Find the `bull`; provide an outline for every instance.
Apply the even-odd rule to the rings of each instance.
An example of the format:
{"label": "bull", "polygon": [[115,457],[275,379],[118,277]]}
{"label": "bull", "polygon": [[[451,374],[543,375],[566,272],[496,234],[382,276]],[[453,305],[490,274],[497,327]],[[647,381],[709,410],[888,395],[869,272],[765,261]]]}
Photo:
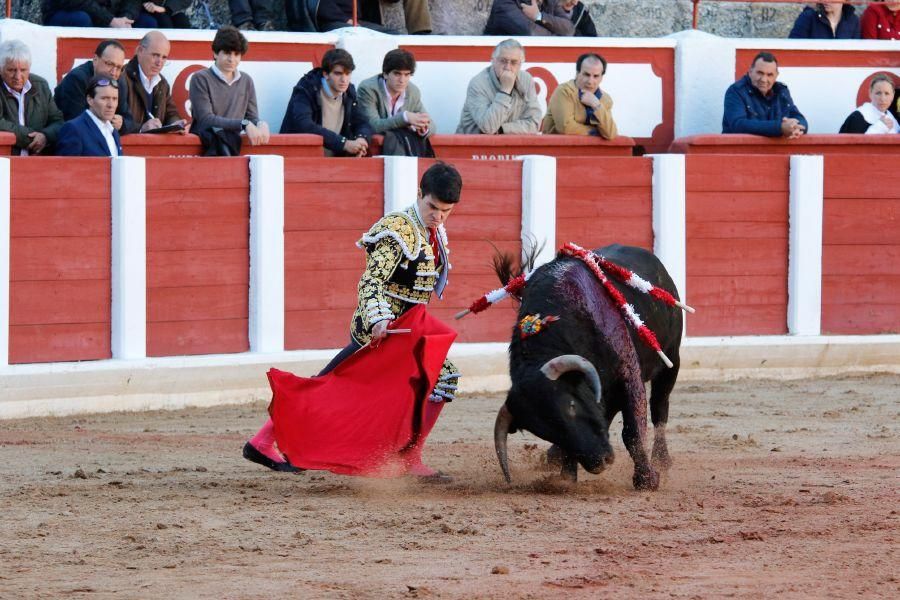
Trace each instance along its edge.
{"label": "bull", "polygon": [[[547,455],[560,461],[562,477],[576,482],[579,463],[589,473],[599,473],[613,462],[614,454],[609,439],[609,424],[617,413],[623,413],[623,442],[634,463],[633,486],[640,490],[657,490],[660,472],[671,466],[665,432],[669,408],[669,397],[677,379],[683,322],[680,309],[666,305],[617,281],[612,282],[653,332],[674,366],[667,368],[655,351],[640,341],[598,279],[581,260],[563,254],[535,270],[522,291],[518,319],[537,314],[561,317],[538,333],[524,338],[515,327],[510,345],[510,372],[512,385],[496,419],[494,434],[496,452],[506,481],[511,482],[508,463],[507,435],[521,428],[553,444]],[[614,244],[594,251],[678,297],[674,283],[661,262],[645,249]],[[652,382],[649,403],[655,438],[650,461],[646,452],[646,381]],[[506,285],[513,274],[509,259],[495,264],[500,280]]]}

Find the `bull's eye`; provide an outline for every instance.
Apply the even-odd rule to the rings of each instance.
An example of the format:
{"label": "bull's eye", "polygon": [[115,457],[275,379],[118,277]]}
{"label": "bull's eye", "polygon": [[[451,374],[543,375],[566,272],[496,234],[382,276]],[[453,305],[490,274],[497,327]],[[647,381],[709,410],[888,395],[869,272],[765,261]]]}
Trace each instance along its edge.
{"label": "bull's eye", "polygon": [[569,407],[569,413],[571,417],[575,417],[576,415],[575,401],[571,399]]}

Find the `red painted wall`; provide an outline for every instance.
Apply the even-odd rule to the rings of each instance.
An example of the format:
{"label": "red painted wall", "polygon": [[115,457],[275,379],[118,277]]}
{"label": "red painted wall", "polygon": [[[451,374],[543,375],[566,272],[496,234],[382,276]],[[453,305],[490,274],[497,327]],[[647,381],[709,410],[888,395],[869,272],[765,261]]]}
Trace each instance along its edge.
{"label": "red painted wall", "polygon": [[10,253],[10,310],[9,359],[11,363],[49,362],[110,358],[110,239],[111,233],[109,160],[88,158],[11,158]]}
{"label": "red painted wall", "polygon": [[287,350],[344,347],[349,341],[351,315],[357,303],[356,286],[365,265],[365,253],[354,244],[383,213],[384,201],[383,161],[368,159],[323,159],[285,159],[285,346]]}
{"label": "red painted wall", "polygon": [[610,158],[594,159],[587,164],[583,159],[557,158],[557,247],[571,241],[583,247],[594,249],[614,242],[644,247],[652,251],[653,245],[652,216],[652,161],[648,158]]}
{"label": "red painted wall", "polygon": [[[453,326],[459,333],[458,342],[492,342],[509,340],[511,329],[515,323],[516,310],[513,304],[507,300],[483,313],[455,321],[453,315],[468,306],[482,294],[501,286],[492,269],[493,244],[502,251],[518,257],[521,252],[521,196],[522,162],[515,161],[447,160],[460,171],[464,182],[460,202],[454,209],[447,225],[452,271],[443,299],[434,298],[429,306],[431,312]],[[420,177],[433,161],[419,160]]]}
{"label": "red painted wall", "polygon": [[249,238],[249,161],[245,158],[147,158],[146,162],[147,188],[147,356],[160,356],[244,352],[248,350]]}
{"label": "red painted wall", "polygon": [[825,172],[823,236],[822,334],[861,334],[900,333],[900,192],[900,174],[894,166],[893,156],[825,156]]}
{"label": "red painted wall", "polygon": [[698,312],[687,317],[687,332],[694,336],[713,335],[786,334],[788,246],[789,182],[789,156],[687,155],[686,163],[687,300]]}

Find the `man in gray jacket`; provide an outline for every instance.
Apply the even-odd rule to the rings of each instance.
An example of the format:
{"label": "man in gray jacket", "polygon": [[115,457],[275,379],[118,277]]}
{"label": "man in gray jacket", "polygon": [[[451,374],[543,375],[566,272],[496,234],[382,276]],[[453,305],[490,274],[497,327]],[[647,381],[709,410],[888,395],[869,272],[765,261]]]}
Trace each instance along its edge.
{"label": "man in gray jacket", "polygon": [[386,54],[383,61],[382,73],[371,77],[360,83],[357,89],[359,107],[376,133],[385,133],[392,130],[409,128],[421,137],[426,137],[434,133],[434,123],[422,104],[420,91],[410,80],[415,71],[416,62],[412,53],[403,49],[393,49]]}
{"label": "man in gray jacket", "polygon": [[515,39],[508,39],[499,43],[493,51],[491,65],[476,75],[468,84],[467,95],[456,134],[517,134],[538,133],[542,114],[537,98],[533,78],[521,68],[525,60],[524,48]]}

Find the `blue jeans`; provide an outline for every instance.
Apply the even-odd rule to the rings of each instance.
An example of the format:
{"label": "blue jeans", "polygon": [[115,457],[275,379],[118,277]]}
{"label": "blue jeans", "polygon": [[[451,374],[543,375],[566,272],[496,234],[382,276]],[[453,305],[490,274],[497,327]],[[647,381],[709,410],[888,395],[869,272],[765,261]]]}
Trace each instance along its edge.
{"label": "blue jeans", "polygon": [[49,16],[45,21],[45,25],[67,27],[92,27],[93,24],[89,15],[83,11],[57,11]]}

